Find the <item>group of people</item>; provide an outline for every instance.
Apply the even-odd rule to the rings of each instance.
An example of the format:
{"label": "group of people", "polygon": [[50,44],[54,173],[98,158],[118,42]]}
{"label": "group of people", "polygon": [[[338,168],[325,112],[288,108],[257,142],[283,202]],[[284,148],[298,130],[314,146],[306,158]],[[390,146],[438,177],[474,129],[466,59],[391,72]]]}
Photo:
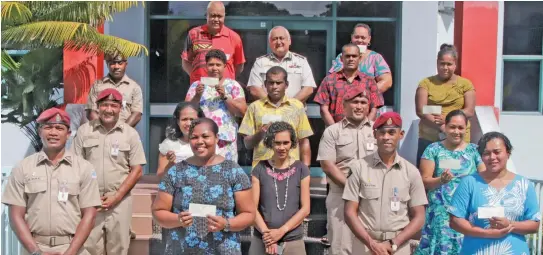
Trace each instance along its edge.
{"label": "group of people", "polygon": [[[415,254],[529,254],[524,235],[537,232],[541,216],[533,184],[528,179],[507,170],[506,164],[513,148],[507,136],[496,132],[485,133],[477,145],[470,143],[470,118],[474,115],[475,91],[470,81],[455,74],[457,54],[453,46],[443,45],[437,56],[438,74],[421,80],[415,99],[417,114],[420,118],[417,164],[413,165],[398,154],[398,146],[404,135],[401,116],[393,111],[379,114],[378,109],[384,105],[382,93],[392,86],[391,72],[382,55],[370,50],[371,28],[364,24],[355,25],[351,38],[318,88],[306,58],[289,50],[291,39],[287,29],[277,26],[270,31],[269,42],[272,52],[255,60],[246,89],[234,79],[243,70],[245,61],[240,36],[224,25],[225,11],[222,2],[210,2],[207,11],[207,24],[190,30],[182,56],[182,67],[190,76],[191,84],[184,101],[178,104],[173,113],[173,124],[166,129],[166,139],[160,144],[157,174],[161,179],[152,209],[154,219],[161,227],[165,254],[241,254],[240,231],[254,227],[249,254],[306,254],[302,223],[310,213],[310,178],[311,146],[308,138],[314,134],[306,113],[305,102],[317,88],[314,101],[321,105],[321,115],[326,127],[318,145],[318,160],[327,178],[327,241],[330,254],[412,254],[409,240],[421,238]],[[134,127],[141,118],[143,105],[141,88],[125,74],[127,60],[118,53],[105,57],[110,73],[92,86],[86,107],[89,121],[78,129],[71,149],[64,148],[70,135],[70,115],[54,107],[45,111],[37,119],[43,150],[26,158],[13,169],[2,196],[2,203],[9,206],[10,223],[28,255],[72,254],[128,254],[132,208],[131,190],[141,176],[146,160],[140,138]],[[237,164],[239,145],[254,151],[250,176]],[[245,89],[257,100],[247,105]],[[244,138],[238,142],[238,132]]]}

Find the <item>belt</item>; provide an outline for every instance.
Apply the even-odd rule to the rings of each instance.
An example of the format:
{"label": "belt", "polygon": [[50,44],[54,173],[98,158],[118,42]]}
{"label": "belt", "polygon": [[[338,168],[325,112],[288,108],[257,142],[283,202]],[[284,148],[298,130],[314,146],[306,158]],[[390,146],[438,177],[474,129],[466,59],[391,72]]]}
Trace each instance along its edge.
{"label": "belt", "polygon": [[374,239],[379,241],[383,241],[395,238],[401,231],[401,230],[393,232],[387,232],[375,231],[367,230],[368,234]]}
{"label": "belt", "polygon": [[45,236],[33,234],[34,241],[44,244],[48,245],[52,247],[66,244],[70,244],[71,241],[73,237],[72,235],[60,236]]}

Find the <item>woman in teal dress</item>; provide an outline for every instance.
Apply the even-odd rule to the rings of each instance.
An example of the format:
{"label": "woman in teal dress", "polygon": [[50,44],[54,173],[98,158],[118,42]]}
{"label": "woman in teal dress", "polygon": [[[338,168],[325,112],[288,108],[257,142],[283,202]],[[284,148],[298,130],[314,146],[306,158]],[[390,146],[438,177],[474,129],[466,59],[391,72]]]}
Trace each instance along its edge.
{"label": "woman in teal dress", "polygon": [[[464,178],[459,185],[454,195],[448,210],[450,214],[450,226],[457,231],[465,234],[460,254],[473,255],[528,255],[530,252],[525,235],[536,233],[539,228],[541,216],[538,200],[533,183],[526,178],[511,172],[507,168],[507,162],[511,155],[512,145],[506,136],[497,132],[489,132],[480,139],[478,149],[482,157],[486,170]],[[481,214],[485,211],[485,215]]]}
{"label": "woman in teal dress", "polygon": [[449,216],[446,208],[450,205],[452,197],[462,177],[473,174],[480,170],[484,170],[484,165],[477,151],[477,146],[473,144],[465,142],[463,138],[466,131],[467,121],[466,115],[460,110],[453,110],[446,116],[445,121],[446,139],[442,141],[433,143],[426,148],[421,158],[420,169],[424,184],[427,191],[428,199],[429,203],[426,210],[426,220],[425,225],[422,230],[422,236],[418,247],[414,254],[421,255],[425,254],[440,255],[458,254],[460,250],[463,236],[459,233],[449,227]]}

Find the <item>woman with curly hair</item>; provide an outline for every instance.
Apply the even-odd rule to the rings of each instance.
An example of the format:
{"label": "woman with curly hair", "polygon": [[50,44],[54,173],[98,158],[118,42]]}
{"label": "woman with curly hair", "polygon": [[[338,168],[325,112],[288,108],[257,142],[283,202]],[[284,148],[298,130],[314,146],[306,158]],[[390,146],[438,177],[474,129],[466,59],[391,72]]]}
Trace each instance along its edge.
{"label": "woman with curly hair", "polygon": [[310,187],[309,168],[299,160],[295,160],[289,156],[289,151],[297,146],[296,132],[290,124],[281,121],[272,123],[266,132],[263,142],[268,149],[272,149],[274,153],[271,159],[259,162],[252,171],[252,180],[254,201],[257,206],[254,234],[249,252],[250,255],[271,254],[297,255],[306,254],[303,238],[303,232],[302,221],[310,214]]}

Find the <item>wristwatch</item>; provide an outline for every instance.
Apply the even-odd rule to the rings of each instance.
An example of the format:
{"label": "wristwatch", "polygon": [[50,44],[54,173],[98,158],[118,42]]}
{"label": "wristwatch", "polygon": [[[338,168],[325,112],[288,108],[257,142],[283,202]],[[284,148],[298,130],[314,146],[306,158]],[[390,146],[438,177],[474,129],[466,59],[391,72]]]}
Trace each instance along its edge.
{"label": "wristwatch", "polygon": [[398,246],[394,243],[392,239],[390,239],[387,241],[391,244],[392,252],[396,252],[398,248]]}
{"label": "wristwatch", "polygon": [[224,230],[224,232],[230,232],[230,226],[229,219],[226,219],[226,224]]}

